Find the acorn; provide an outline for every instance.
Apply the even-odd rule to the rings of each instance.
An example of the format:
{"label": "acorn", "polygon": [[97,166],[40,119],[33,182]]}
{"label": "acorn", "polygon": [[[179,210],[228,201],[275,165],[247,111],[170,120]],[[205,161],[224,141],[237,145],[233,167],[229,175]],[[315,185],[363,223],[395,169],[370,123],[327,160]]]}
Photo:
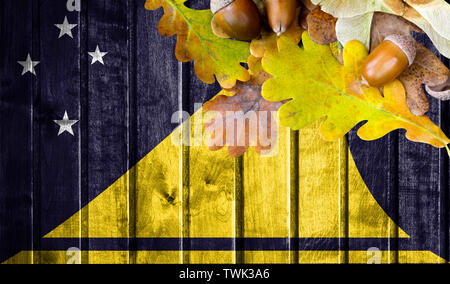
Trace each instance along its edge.
{"label": "acorn", "polygon": [[212,25],[214,31],[221,31],[219,36],[223,37],[227,35],[232,38],[239,40],[252,40],[260,35],[261,25],[261,21],[258,9],[255,3],[251,0],[211,0],[211,10],[214,14],[211,25]]}
{"label": "acorn", "polygon": [[265,2],[269,23],[270,26],[274,32],[278,35],[283,34],[290,26],[294,21],[296,17],[296,12],[297,4],[296,0],[266,0]]}
{"label": "acorn", "polygon": [[413,63],[416,55],[416,50],[415,43],[411,36],[393,34],[389,36],[370,53],[365,62],[362,68],[362,75],[369,85],[375,87],[380,87],[394,80],[408,67]]}

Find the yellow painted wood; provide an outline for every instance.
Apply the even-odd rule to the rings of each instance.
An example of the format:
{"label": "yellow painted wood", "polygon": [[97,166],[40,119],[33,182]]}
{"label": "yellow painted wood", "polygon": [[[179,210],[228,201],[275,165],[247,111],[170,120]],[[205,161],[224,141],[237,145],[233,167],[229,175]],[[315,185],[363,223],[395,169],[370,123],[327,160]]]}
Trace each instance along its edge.
{"label": "yellow painted wood", "polygon": [[[307,264],[332,264],[339,263],[339,251],[304,251],[300,256],[300,263]],[[179,255],[179,251],[171,251],[162,253],[154,251],[144,251],[139,254],[137,261],[138,264],[146,264],[150,263],[157,264],[174,264],[178,263],[177,258]],[[399,257],[400,263],[445,263],[445,260],[428,251],[399,251]],[[66,255],[67,251],[41,251],[39,253],[44,261],[43,263],[58,264],[67,264],[70,257]],[[256,263],[274,263],[271,259],[282,260],[285,252],[273,251],[265,252],[246,252],[246,254],[253,254],[250,259]],[[372,260],[373,256],[365,251],[349,251],[349,262],[357,264],[366,264]],[[96,259],[102,259],[106,262],[113,260],[117,252],[105,251],[89,251],[89,258]],[[21,262],[33,252],[30,251],[22,251],[2,264],[25,264],[29,262]],[[391,263],[390,251],[380,251],[380,264],[386,264]],[[217,252],[193,252],[193,254],[198,254],[210,255],[211,263],[231,264],[235,262],[214,262],[214,256]],[[265,254],[259,258],[254,256]],[[247,263],[251,263],[249,260]]]}
{"label": "yellow painted wood", "polygon": [[[203,111],[199,110],[191,118],[190,139],[191,147],[183,146],[183,154],[180,158],[181,172],[182,177],[181,184],[184,194],[183,209],[183,237],[200,238],[209,238],[221,237],[230,238],[234,237],[234,187],[234,159],[228,155],[226,147],[218,151],[210,151],[200,137],[195,136],[199,126],[202,130]],[[230,251],[222,252],[191,252],[184,252],[183,261],[186,263],[227,263],[234,262],[235,256],[234,252]],[[184,131],[189,131],[189,128],[185,128]]]}
{"label": "yellow painted wood", "polygon": [[[244,155],[243,162],[244,228],[244,237],[260,237],[264,238],[279,237],[289,238],[290,234],[290,154],[290,129],[280,126],[278,131],[279,139],[276,148],[267,156],[261,156],[251,149]],[[252,252],[246,252],[243,260],[247,263],[289,263],[290,259],[290,255],[289,251],[279,252],[280,253]]]}
{"label": "yellow painted wood", "polygon": [[[339,230],[338,234],[340,239],[348,238],[349,234],[349,217],[348,219],[349,211],[349,199],[348,168],[348,144],[345,137],[338,140],[339,154],[338,162],[339,176],[339,180],[338,184],[339,188],[339,207],[338,211],[339,217]],[[349,253],[346,247],[341,247],[339,253],[339,263],[349,263]]]}
{"label": "yellow painted wood", "polygon": [[[318,123],[299,132],[298,152],[299,158],[297,166],[291,166],[293,150],[291,132],[286,128],[280,127],[278,147],[272,157],[259,156],[251,148],[242,160],[242,169],[235,168],[240,162],[227,156],[226,149],[211,153],[205,146],[188,148],[180,146],[182,129],[177,129],[132,169],[86,206],[46,236],[51,238],[68,237],[81,237],[124,238],[134,234],[138,237],[236,237],[236,229],[241,225],[245,237],[287,237],[296,235],[294,223],[290,210],[292,206],[291,183],[297,170],[299,174],[298,236],[304,238],[322,237],[326,238],[349,237],[389,237],[397,230],[400,237],[408,237],[403,231],[399,230],[374,200],[358,172],[344,140],[333,142],[324,142],[318,133]],[[82,263],[180,263],[187,260],[192,263],[235,263],[238,253],[226,251],[210,252],[139,251],[134,253],[116,251],[112,252],[82,252]],[[300,263],[321,263],[366,262],[367,252],[338,252],[320,251],[314,252],[302,251],[298,253]],[[245,263],[287,263],[293,260],[291,251],[249,251],[241,254]],[[33,262],[36,255],[42,263],[66,263],[69,256],[62,252],[21,252],[6,262]],[[399,262],[430,262],[443,260],[431,253],[417,252],[399,252]],[[235,190],[242,185],[244,199],[236,202]],[[383,262],[393,262],[392,252],[382,252]],[[239,220],[235,214],[242,209],[243,219]],[[242,175],[242,181],[237,181],[238,174]],[[184,194],[189,200],[183,200]]]}
{"label": "yellow painted wood", "polygon": [[21,251],[7,260],[2,263],[3,264],[33,264],[33,251]]}
{"label": "yellow painted wood", "polygon": [[137,254],[136,264],[180,264],[181,262],[181,258],[180,251],[162,251],[164,252],[158,251],[139,251]]}
{"label": "yellow painted wood", "polygon": [[[336,238],[340,236],[341,215],[339,210],[341,202],[340,195],[340,146],[339,141],[335,142],[327,142],[323,141],[318,132],[319,122],[299,131],[299,222],[299,237],[306,238]],[[300,252],[299,257],[300,263],[304,262],[306,258],[309,262],[327,262],[338,263],[340,257],[339,253],[330,255],[324,252],[320,252],[313,254],[314,259],[311,258],[309,252]]]}
{"label": "yellow painted wood", "polygon": [[299,144],[299,174],[300,178],[299,193],[299,236],[304,238],[317,237],[339,237],[339,146],[339,142],[324,142],[317,131],[319,124],[317,123],[300,131]]}
{"label": "yellow painted wood", "polygon": [[399,263],[446,263],[445,259],[443,259],[437,255],[429,251],[424,251],[412,253],[407,251],[399,251],[398,253]]}
{"label": "yellow painted wood", "polygon": [[[299,144],[300,153],[299,168],[300,175],[299,198],[299,236],[307,238],[312,237],[326,237],[335,238],[348,236],[352,238],[385,238],[397,236],[404,238],[408,237],[385,213],[375,200],[364,183],[348,150],[348,146],[344,139],[334,142],[326,142],[319,135],[320,121],[300,131]],[[345,262],[349,255],[341,254],[327,254],[322,257],[328,262]],[[320,253],[313,254],[318,257],[317,262],[320,262]],[[300,251],[300,262],[304,259],[301,255],[306,253]],[[391,253],[391,258],[395,257]]]}
{"label": "yellow painted wood", "polygon": [[[199,237],[221,237],[230,238],[234,237],[234,186],[234,161],[227,153],[226,148],[214,152],[210,151],[205,147],[190,147],[189,164],[189,197],[190,237],[196,238]],[[190,252],[189,263],[229,263],[234,261],[235,257],[234,251],[217,253],[205,252]]]}
{"label": "yellow painted wood", "polygon": [[[104,196],[100,210],[115,210],[114,216],[117,218],[114,223],[107,214],[96,214],[90,210],[88,216],[88,237],[92,237],[96,238],[100,237],[107,238],[112,238],[116,235],[127,237],[129,237],[129,226],[130,222],[129,217],[129,188],[130,174],[133,171],[128,171],[116,182],[116,186],[121,189],[121,193],[112,194]],[[95,253],[89,254],[88,261],[89,264],[109,263],[110,264],[125,264],[129,263],[129,252],[122,251],[118,251],[106,255],[99,253]],[[104,226],[107,224],[108,227]]]}
{"label": "yellow painted wood", "polygon": [[[131,170],[119,179],[101,194],[73,216],[46,236],[50,238],[73,237],[73,227],[77,227],[82,216],[89,216],[87,223],[89,237],[114,238],[125,238],[129,236],[129,214],[130,210],[128,201],[130,184],[136,184],[136,194],[134,203],[136,207],[136,237],[181,237],[181,224],[180,165],[181,147],[174,144],[170,136],[145,157]],[[127,263],[131,256],[119,252],[114,257],[114,262]],[[96,257],[104,257],[100,255],[89,255],[88,261],[97,263],[102,261]],[[137,252],[133,259],[141,259],[141,252]],[[178,256],[170,262],[180,261],[182,257]],[[130,180],[130,174],[135,171],[131,176],[136,180]]]}
{"label": "yellow painted wood", "polygon": [[349,237],[354,238],[362,237],[363,238],[384,238],[395,237],[398,233],[398,237],[402,238],[406,238],[410,237],[389,218],[387,216],[383,210],[377,203],[368,189],[361,177],[352,156],[349,154],[349,233]]}

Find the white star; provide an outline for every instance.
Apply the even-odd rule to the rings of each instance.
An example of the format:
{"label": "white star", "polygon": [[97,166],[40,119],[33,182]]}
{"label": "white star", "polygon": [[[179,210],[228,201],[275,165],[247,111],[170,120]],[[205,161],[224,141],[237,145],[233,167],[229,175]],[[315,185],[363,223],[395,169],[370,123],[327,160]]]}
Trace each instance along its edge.
{"label": "white star", "polygon": [[107,52],[101,52],[97,44],[95,52],[88,52],[89,55],[93,57],[92,60],[91,64],[93,64],[98,61],[99,62],[104,65],[103,59],[104,58],[102,57],[109,53]]}
{"label": "white star", "polygon": [[72,127],[74,124],[78,122],[78,120],[69,120],[69,118],[67,114],[67,111],[65,111],[64,115],[62,120],[54,120],[54,122],[58,124],[60,127],[58,134],[58,136],[67,131],[68,132],[73,136],[74,136],[73,130]]}
{"label": "white star", "polygon": [[66,34],[72,38],[73,38],[72,31],[70,30],[77,26],[77,24],[69,24],[68,19],[67,21],[67,16],[65,16],[64,21],[62,24],[55,24],[56,27],[60,29],[60,33],[58,38],[60,38],[64,35]]}
{"label": "white star", "polygon": [[39,61],[32,61],[30,55],[31,54],[28,54],[26,60],[27,61],[18,61],[18,63],[24,67],[22,72],[22,76],[23,75],[28,72],[33,73],[31,74],[36,75],[34,68],[34,67],[40,63]]}

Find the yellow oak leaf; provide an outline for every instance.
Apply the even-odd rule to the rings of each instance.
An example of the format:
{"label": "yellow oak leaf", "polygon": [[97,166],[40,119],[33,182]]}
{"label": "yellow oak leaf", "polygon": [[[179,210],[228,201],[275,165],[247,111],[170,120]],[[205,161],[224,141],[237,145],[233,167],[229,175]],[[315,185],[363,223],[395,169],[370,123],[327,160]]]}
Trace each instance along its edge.
{"label": "yellow oak leaf", "polygon": [[194,69],[199,79],[208,84],[215,83],[214,75],[222,87],[226,88],[230,88],[235,85],[237,80],[242,81],[247,81],[251,78],[248,72],[240,63],[246,63],[250,54],[249,47],[249,43],[246,42],[220,38],[213,34],[211,26],[212,12],[209,10],[196,10],[188,8],[184,4],[187,0],[147,0],[144,7],[149,10],[155,10],[163,6],[165,12],[158,25],[158,30],[161,35],[168,37],[178,34],[175,52],[176,58],[182,62],[188,62],[194,60]]}
{"label": "yellow oak leaf", "polygon": [[263,83],[262,92],[263,97],[270,101],[279,101],[290,100],[279,109],[279,116],[282,124],[295,129],[300,129],[320,119],[324,119],[320,131],[325,140],[334,140],[342,137],[360,122],[367,122],[358,130],[358,135],[365,140],[375,140],[397,129],[406,129],[406,138],[412,141],[426,143],[440,148],[445,147],[449,151],[447,145],[450,141],[438,126],[433,123],[427,116],[414,116],[407,107],[404,87],[397,79],[384,87],[384,97],[377,88],[369,87],[361,82],[360,69],[368,53],[364,45],[358,41],[351,41],[344,47],[344,67],[339,63],[333,55],[329,45],[322,45],[314,43],[306,32],[302,36],[303,49],[289,38],[281,37],[278,41],[278,51],[268,51],[262,61],[264,70],[274,77]]}

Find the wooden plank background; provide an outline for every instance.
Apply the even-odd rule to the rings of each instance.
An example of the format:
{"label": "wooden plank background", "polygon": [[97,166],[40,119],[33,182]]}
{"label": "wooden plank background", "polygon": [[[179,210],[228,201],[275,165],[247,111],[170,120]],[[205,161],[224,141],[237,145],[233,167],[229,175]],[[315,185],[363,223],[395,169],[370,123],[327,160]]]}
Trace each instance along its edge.
{"label": "wooden plank background", "polygon": [[[157,26],[163,10],[149,12],[144,9],[144,0],[103,0],[81,1],[81,12],[67,12],[66,1],[9,0],[0,2],[1,23],[0,46],[0,232],[0,247],[9,258],[8,263],[300,263],[331,263],[368,262],[372,256],[364,244],[380,248],[381,262],[443,262],[449,256],[448,205],[448,158],[443,151],[409,143],[397,132],[377,141],[369,143],[358,140],[353,131],[348,137],[332,143],[323,142],[317,134],[318,123],[299,132],[280,127],[277,155],[263,158],[251,150],[241,158],[232,159],[222,150],[212,153],[204,147],[175,147],[168,137],[177,125],[171,122],[172,114],[180,109],[195,114],[195,103],[207,102],[220,90],[217,84],[206,85],[194,75],[192,63],[178,63],[174,56],[175,37],[165,38],[158,34]],[[450,134],[448,104],[432,100],[430,117]],[[71,119],[80,120],[74,127],[75,136],[65,135],[57,136],[57,126],[52,120],[61,118],[66,109]],[[24,60],[28,52],[41,63],[36,67],[37,76],[21,76],[17,60]],[[200,246],[202,239],[217,239],[233,240],[231,249],[191,249]],[[54,23],[61,23],[67,14],[69,21],[78,25],[73,31],[74,38],[59,38]],[[180,248],[163,250],[141,249],[157,239],[167,239]],[[91,63],[88,53],[98,46],[109,53],[104,57],[105,65]],[[189,8],[209,9],[209,0],[187,1]],[[377,203],[399,224],[415,224],[404,231],[389,219]],[[253,241],[261,238],[265,249],[252,249]],[[383,187],[374,200],[367,189],[379,188]],[[407,249],[400,248],[403,240],[408,240]],[[180,125],[177,131],[188,131]]]}

